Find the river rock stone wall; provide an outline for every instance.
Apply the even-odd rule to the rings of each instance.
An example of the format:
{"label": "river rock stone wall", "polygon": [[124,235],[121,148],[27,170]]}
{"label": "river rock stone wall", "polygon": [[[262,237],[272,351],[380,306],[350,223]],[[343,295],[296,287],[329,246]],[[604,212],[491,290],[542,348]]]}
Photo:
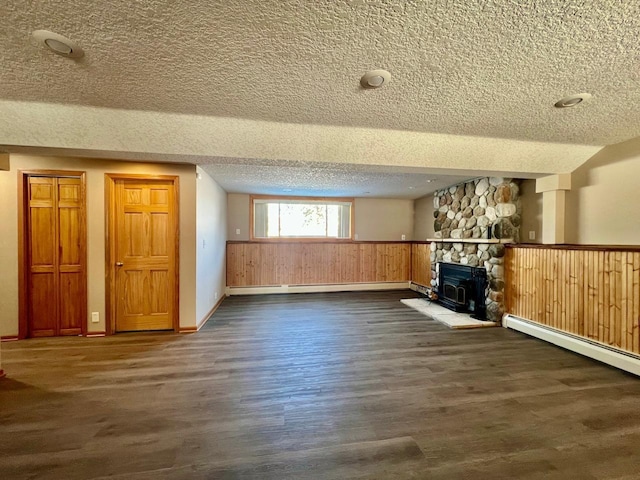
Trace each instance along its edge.
{"label": "river rock stone wall", "polygon": [[519,180],[501,178],[497,177],[485,177],[437,191],[434,195],[434,222],[435,238],[450,239],[479,239],[483,238],[512,239],[517,244],[520,239],[521,211]]}
{"label": "river rock stone wall", "polygon": [[[488,287],[486,294],[486,306],[488,320],[500,322],[504,311],[504,262],[505,248],[503,244],[490,242],[497,239],[501,240],[512,239],[515,244],[520,241],[521,210],[519,180],[494,177],[485,177],[437,191],[434,195],[434,217],[435,239],[443,239],[431,242],[432,287],[437,288],[438,284],[436,269],[436,262],[458,263],[476,267],[484,266],[487,272]],[[476,243],[455,242],[460,239],[473,239]]]}

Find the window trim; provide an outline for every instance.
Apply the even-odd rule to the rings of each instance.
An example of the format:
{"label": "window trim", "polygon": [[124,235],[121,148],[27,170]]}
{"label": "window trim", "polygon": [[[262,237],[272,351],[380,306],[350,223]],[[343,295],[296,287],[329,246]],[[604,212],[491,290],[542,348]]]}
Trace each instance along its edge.
{"label": "window trim", "polygon": [[[271,243],[286,242],[298,242],[302,243],[307,242],[331,242],[336,243],[353,242],[355,235],[355,218],[354,214],[355,208],[355,202],[353,197],[315,197],[295,196],[273,195],[252,195],[249,196],[249,238],[251,242]],[[255,237],[254,233],[255,227],[254,200],[307,200],[313,202],[327,203],[346,202],[350,202],[350,238],[317,237],[274,237],[270,238],[260,237]]]}

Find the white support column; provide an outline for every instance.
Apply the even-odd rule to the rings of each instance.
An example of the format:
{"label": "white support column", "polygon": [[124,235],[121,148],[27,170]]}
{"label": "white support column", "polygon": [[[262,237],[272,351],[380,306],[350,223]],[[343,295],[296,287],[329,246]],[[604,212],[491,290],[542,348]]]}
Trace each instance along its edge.
{"label": "white support column", "polygon": [[565,243],[565,199],[566,191],[571,190],[571,174],[559,174],[540,178],[536,180],[536,193],[543,193],[543,214],[542,237],[542,243],[547,244],[560,244]]}

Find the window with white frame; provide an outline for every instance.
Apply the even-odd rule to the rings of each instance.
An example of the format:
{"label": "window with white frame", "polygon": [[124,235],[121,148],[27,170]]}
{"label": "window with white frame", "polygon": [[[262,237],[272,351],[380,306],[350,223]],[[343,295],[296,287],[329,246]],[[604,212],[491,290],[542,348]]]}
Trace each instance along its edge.
{"label": "window with white frame", "polygon": [[341,199],[286,197],[267,197],[251,196],[251,203],[253,222],[253,239],[351,239],[351,230],[353,199]]}

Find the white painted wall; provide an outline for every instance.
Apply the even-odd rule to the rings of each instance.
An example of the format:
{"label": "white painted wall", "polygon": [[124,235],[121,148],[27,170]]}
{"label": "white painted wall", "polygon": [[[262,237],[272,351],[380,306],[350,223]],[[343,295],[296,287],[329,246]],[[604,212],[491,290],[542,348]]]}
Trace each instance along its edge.
{"label": "white painted wall", "polygon": [[196,168],[201,177],[196,181],[196,315],[198,322],[206,320],[205,316],[213,307],[224,293],[226,285],[226,270],[225,266],[226,252],[227,224],[226,220],[227,210],[227,193],[205,171],[198,167]]}
{"label": "white painted wall", "polygon": [[[520,236],[521,243],[541,243],[542,239],[542,224],[543,214],[542,201],[543,193],[536,193],[536,181],[531,179],[527,180],[523,180],[520,186],[520,197],[522,209],[522,215],[521,213],[522,222]],[[535,232],[535,238],[529,238],[529,232]]]}
{"label": "white painted wall", "polygon": [[227,226],[228,230],[227,235],[227,240],[245,241],[249,240],[250,205],[249,195],[245,194],[229,193],[227,196]]}
{"label": "white painted wall", "polygon": [[433,214],[434,210],[433,205],[433,193],[415,200],[414,205],[414,230],[413,239],[417,241],[424,241],[428,238],[433,238],[435,233],[434,228],[434,218]]}
{"label": "white painted wall", "polygon": [[413,239],[414,221],[414,200],[378,198],[356,198],[354,207],[355,223],[355,231],[360,241],[401,241],[404,234],[407,241]]}
{"label": "white painted wall", "polygon": [[572,173],[572,189],[566,193],[566,219],[565,238],[567,243],[589,244],[640,245],[640,216],[638,212],[640,201],[640,137],[622,143],[605,147],[582,166]]}

